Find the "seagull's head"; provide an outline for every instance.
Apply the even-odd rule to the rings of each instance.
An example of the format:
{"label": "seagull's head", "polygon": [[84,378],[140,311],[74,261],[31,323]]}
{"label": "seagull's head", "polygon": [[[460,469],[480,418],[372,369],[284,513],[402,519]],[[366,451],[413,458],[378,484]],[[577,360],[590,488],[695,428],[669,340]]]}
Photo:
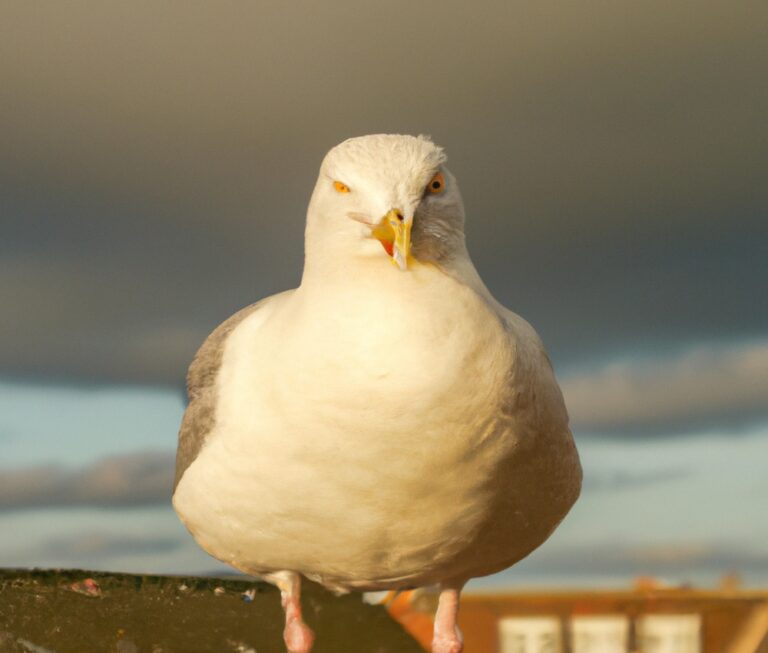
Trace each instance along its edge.
{"label": "seagull's head", "polygon": [[465,254],[464,233],[464,208],[456,181],[446,167],[443,150],[425,136],[385,135],[371,135],[346,140],[329,151],[321,166],[319,177],[310,202],[307,223],[307,248],[315,250],[312,255],[333,260],[337,257],[369,257],[388,258],[403,272],[414,261],[448,264],[451,258]]}

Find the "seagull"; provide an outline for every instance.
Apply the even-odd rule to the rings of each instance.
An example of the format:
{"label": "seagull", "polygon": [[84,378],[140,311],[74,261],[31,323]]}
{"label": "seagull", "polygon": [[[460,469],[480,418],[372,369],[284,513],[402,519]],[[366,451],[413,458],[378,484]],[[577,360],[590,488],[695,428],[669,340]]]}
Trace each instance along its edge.
{"label": "seagull", "polygon": [[203,551],[245,573],[261,577],[279,587],[285,616],[284,639],[288,653],[309,653],[315,636],[303,619],[299,601],[302,576],[338,593],[439,586],[432,653],[461,653],[464,643],[457,621],[461,589],[469,579],[498,572],[522,559],[546,540],[579,497],[582,473],[561,392],[540,338],[527,322],[495,301],[473,265],[464,242],[465,210],[456,180],[446,167],[444,151],[427,137],[383,134],[351,138],[332,148],[323,160],[307,213],[304,272],[299,287],[262,300],[234,314],[211,333],[195,356],[187,376],[189,402],[179,432],[173,506]]}

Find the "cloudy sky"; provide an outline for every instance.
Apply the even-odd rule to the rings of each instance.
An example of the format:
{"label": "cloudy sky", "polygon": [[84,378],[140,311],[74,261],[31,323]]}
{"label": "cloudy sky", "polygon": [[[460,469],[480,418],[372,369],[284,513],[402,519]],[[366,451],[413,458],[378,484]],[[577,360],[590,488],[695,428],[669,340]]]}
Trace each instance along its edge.
{"label": "cloudy sky", "polygon": [[768,188],[767,8],[764,2],[486,2],[481,9],[463,2],[121,3],[3,2],[0,20],[0,565],[57,565],[156,571],[204,571],[218,568],[188,538],[169,508],[168,497],[186,366],[208,331],[238,308],[298,283],[302,266],[304,214],[320,161],[328,148],[350,136],[378,132],[427,133],[445,148],[466,200],[468,245],[478,270],[498,299],[533,323],[542,336],[558,371],[587,473],[583,498],[555,536],[525,563],[485,583],[620,583],[640,573],[710,584],[724,571],[740,570],[750,583],[768,583],[768,524],[763,512],[768,489]]}

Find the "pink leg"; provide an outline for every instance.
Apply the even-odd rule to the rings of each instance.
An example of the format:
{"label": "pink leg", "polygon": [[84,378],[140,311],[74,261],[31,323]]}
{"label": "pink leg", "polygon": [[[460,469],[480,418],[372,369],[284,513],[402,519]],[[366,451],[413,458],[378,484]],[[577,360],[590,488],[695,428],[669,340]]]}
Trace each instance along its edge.
{"label": "pink leg", "polygon": [[311,653],[315,633],[303,622],[300,601],[300,577],[298,573],[285,571],[270,574],[264,578],[274,584],[280,589],[282,604],[285,614],[284,640],[288,653]]}
{"label": "pink leg", "polygon": [[463,583],[450,587],[442,586],[440,591],[438,606],[435,617],[432,645],[432,653],[463,653],[463,637],[457,622],[460,594]]}

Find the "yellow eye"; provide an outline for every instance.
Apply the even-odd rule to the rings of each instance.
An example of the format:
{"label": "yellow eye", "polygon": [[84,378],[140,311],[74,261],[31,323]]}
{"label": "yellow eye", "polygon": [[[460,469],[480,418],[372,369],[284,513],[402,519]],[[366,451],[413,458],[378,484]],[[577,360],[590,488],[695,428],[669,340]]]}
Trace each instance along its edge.
{"label": "yellow eye", "polygon": [[438,172],[431,180],[427,186],[427,191],[432,194],[438,194],[444,191],[445,185],[445,179],[442,173]]}
{"label": "yellow eye", "polygon": [[339,181],[334,181],[334,187],[337,192],[342,193],[349,193],[350,191],[349,187],[347,186],[343,183]]}

